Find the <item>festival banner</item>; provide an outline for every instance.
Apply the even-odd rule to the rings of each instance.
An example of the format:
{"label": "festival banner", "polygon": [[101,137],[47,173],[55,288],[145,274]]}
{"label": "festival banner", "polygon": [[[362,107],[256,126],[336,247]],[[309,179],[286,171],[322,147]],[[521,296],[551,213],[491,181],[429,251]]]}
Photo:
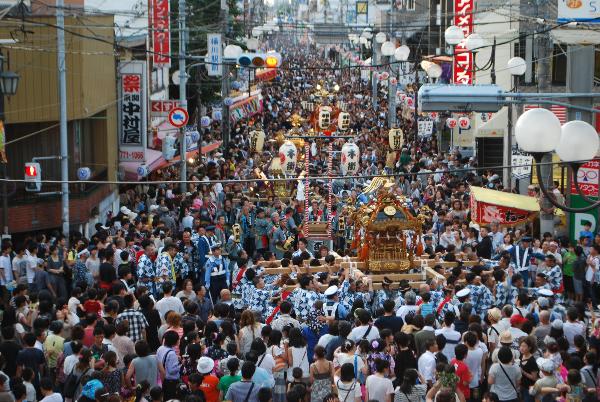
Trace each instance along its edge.
{"label": "festival banner", "polygon": [[263,106],[263,101],[261,96],[257,95],[258,96],[253,96],[241,101],[237,102],[230,106],[230,120],[232,124],[244,118],[250,117],[254,115],[262,112]]}
{"label": "festival banner", "polygon": [[260,69],[256,71],[254,82],[264,82],[272,80],[276,78],[277,74],[277,69],[273,68],[269,68],[271,69]]}
{"label": "festival banner", "polygon": [[454,51],[453,82],[457,84],[471,85],[473,82],[473,53],[466,48],[466,39],[473,31],[473,22],[474,0],[456,0],[454,3],[454,24],[462,29],[464,34],[464,38],[459,44],[455,46]]}
{"label": "festival banner", "polygon": [[152,30],[153,52],[153,60],[154,66],[171,66],[170,47],[170,5],[169,0],[152,0],[151,26]]}

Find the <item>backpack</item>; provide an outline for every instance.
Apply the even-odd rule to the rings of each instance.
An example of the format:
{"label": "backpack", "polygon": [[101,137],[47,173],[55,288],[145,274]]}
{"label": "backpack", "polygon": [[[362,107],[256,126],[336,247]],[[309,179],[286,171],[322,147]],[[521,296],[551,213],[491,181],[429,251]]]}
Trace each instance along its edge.
{"label": "backpack", "polygon": [[81,382],[83,377],[87,375],[87,373],[92,369],[88,369],[79,376],[74,374],[75,366],[71,371],[71,373],[67,377],[65,381],[63,392],[64,397],[68,398],[73,399]]}

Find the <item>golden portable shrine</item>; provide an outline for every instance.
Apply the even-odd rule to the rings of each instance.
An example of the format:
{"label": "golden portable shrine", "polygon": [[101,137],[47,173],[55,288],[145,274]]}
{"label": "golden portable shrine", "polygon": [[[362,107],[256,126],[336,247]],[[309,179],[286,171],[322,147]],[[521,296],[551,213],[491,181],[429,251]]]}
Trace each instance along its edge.
{"label": "golden portable shrine", "polygon": [[358,251],[359,260],[365,262],[367,270],[372,273],[380,273],[392,272],[399,273],[408,271],[414,267],[414,259],[423,253],[423,245],[421,241],[422,227],[429,209],[422,209],[419,215],[415,216],[411,213],[408,199],[391,193],[388,188],[382,188],[372,200],[351,212],[351,217],[354,222],[354,245]]}

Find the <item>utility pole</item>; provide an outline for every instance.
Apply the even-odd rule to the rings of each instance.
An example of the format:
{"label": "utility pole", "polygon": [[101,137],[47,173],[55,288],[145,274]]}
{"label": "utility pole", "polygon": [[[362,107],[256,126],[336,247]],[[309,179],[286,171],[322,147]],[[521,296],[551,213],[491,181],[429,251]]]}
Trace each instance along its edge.
{"label": "utility pole", "polygon": [[[186,62],[186,18],[185,0],[179,0],[178,5],[179,53],[179,77],[180,81],[179,85],[180,105],[183,108],[187,110],[187,102],[186,87],[187,83]],[[185,128],[181,126],[180,131],[180,189],[182,193],[185,193],[187,189],[187,161],[186,157],[187,151],[185,133]],[[201,144],[200,146],[200,153],[201,151]]]}
{"label": "utility pole", "polygon": [[[538,24],[538,32],[535,37],[537,50],[537,68],[538,92],[550,92],[551,88],[551,58],[553,51],[552,42],[548,31],[546,22],[549,14],[548,9],[548,0],[536,0],[536,14],[544,19],[542,24]],[[554,215],[552,212],[548,213],[544,211],[553,211],[554,209],[550,201],[544,196],[541,201],[540,224],[540,235],[546,232],[553,233],[554,225]],[[552,153],[547,153],[542,159],[542,165],[535,168],[540,170],[543,181],[546,188],[551,189],[553,184],[552,175],[553,170],[552,159]],[[549,105],[544,106],[549,109]]]}
{"label": "utility pole", "polygon": [[372,105],[375,111],[378,109],[378,79],[377,74],[375,70],[376,66],[379,64],[378,57],[379,50],[378,48],[379,44],[375,41],[375,35],[372,38],[372,55],[371,62],[372,70],[371,74],[372,88]]}
{"label": "utility pole", "polygon": [[65,43],[65,36],[64,31],[65,27],[64,16],[64,0],[57,0],[56,5],[57,41],[57,57],[58,69],[59,97],[60,111],[59,115],[60,129],[60,152],[61,174],[62,219],[62,231],[68,242],[69,240],[70,225],[69,218],[69,185],[68,181],[69,177],[68,172],[68,140],[67,99],[66,76]]}
{"label": "utility pole", "polygon": [[[230,138],[230,125],[229,106],[225,104],[225,99],[229,96],[230,88],[230,67],[228,63],[223,63],[223,73],[221,83],[222,107],[221,127],[223,151],[227,151]],[[229,8],[226,0],[221,0],[222,26],[222,34],[223,42],[226,42],[225,39],[228,32],[228,28]]]}

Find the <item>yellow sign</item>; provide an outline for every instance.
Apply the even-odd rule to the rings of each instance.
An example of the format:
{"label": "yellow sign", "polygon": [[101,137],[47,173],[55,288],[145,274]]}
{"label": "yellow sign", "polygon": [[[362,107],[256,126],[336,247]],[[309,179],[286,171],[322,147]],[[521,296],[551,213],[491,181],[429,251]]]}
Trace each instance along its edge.
{"label": "yellow sign", "polygon": [[362,1],[360,2],[356,2],[356,12],[358,15],[363,14],[365,15],[368,14],[368,2],[364,2]]}
{"label": "yellow sign", "polygon": [[[560,180],[562,174],[560,162],[561,162],[560,157],[555,153],[553,153],[552,156],[553,167],[552,172],[552,180]],[[537,171],[532,169],[531,182],[531,184],[538,184],[537,175]],[[533,163],[533,168],[537,169],[537,166],[535,164],[535,160]]]}

